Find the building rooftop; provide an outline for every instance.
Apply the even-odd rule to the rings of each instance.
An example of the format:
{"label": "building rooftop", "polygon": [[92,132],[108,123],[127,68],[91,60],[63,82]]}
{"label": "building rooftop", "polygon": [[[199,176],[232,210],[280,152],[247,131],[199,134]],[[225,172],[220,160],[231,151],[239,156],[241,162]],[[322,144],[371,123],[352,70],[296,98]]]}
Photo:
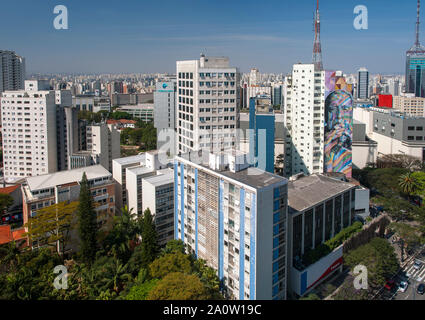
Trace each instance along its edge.
{"label": "building rooftop", "polygon": [[[221,170],[215,170],[210,167],[208,161],[208,155],[200,151],[199,159],[202,159],[201,163],[192,162],[194,165],[198,165],[204,168],[217,174],[237,181],[248,186],[258,189],[281,182],[287,183],[287,179],[277,175],[261,170],[257,168],[251,167],[235,172],[230,171],[229,169]],[[242,155],[247,153],[238,151],[230,151],[228,152],[220,152],[214,154],[216,155],[225,154]],[[191,159],[193,155],[185,154],[179,157],[175,158],[180,159],[187,161]]]}
{"label": "building rooftop", "polygon": [[151,168],[144,166],[135,166],[137,167],[132,167],[125,169],[128,171],[136,175],[144,174],[147,173],[155,171]]}
{"label": "building rooftop", "polygon": [[229,178],[236,180],[244,184],[252,187],[256,189],[259,189],[284,181],[287,183],[287,179],[277,175],[255,168],[251,167],[244,170],[234,173],[230,171],[215,171],[218,173]]}
{"label": "building rooftop", "polygon": [[139,162],[144,162],[146,158],[146,156],[143,152],[142,154],[122,158],[114,159],[113,162],[115,162],[121,165],[126,165],[135,163]]}
{"label": "building rooftop", "polygon": [[0,188],[0,193],[3,194],[9,194],[13,192],[17,189],[20,188],[20,185],[14,185],[16,186],[11,186],[3,188]]}
{"label": "building rooftop", "polygon": [[25,229],[23,228],[12,230],[10,225],[3,225],[1,226],[0,227],[0,245],[19,240],[24,238]]}
{"label": "building rooftop", "polygon": [[301,177],[294,181],[290,181],[288,184],[288,206],[298,211],[302,211],[315,205],[338,194],[346,191],[354,187],[354,185],[343,181],[317,174]]}
{"label": "building rooftop", "polygon": [[154,186],[160,186],[165,184],[169,184],[174,182],[174,175],[172,170],[169,170],[171,171],[165,174],[161,174],[153,176],[146,178],[142,179],[144,180],[150,184]]}
{"label": "building rooftop", "polygon": [[92,166],[86,167],[65,171],[62,171],[51,174],[49,174],[31,177],[26,178],[27,185],[31,191],[37,190],[44,189],[54,188],[55,186],[62,185],[70,183],[77,181],[81,181],[84,172],[85,172],[88,180],[91,180],[103,177],[113,175],[106,169],[100,165],[96,165]]}

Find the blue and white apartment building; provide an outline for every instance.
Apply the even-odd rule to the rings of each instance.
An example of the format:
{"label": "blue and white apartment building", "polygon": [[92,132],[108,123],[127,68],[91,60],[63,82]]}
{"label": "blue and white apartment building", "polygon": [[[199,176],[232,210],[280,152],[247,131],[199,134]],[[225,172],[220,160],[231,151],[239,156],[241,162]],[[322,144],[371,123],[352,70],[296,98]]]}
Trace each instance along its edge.
{"label": "blue and white apartment building", "polygon": [[186,245],[188,250],[198,258],[206,260],[208,265],[218,271],[224,293],[230,298],[242,300],[273,300],[286,299],[287,285],[287,207],[288,181],[284,178],[248,165],[247,154],[239,151],[212,153],[199,151],[175,157],[174,161],[175,239],[181,239]]}

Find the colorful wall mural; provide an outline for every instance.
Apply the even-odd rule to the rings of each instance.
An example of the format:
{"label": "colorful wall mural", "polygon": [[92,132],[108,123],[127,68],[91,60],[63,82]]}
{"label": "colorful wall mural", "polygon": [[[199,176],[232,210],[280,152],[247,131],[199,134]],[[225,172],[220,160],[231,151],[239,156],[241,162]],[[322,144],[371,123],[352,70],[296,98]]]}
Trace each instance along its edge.
{"label": "colorful wall mural", "polygon": [[325,166],[324,172],[340,172],[345,174],[347,178],[352,178],[352,141],[353,119],[353,99],[351,94],[352,90],[352,85],[346,83],[345,78],[341,76],[336,76],[336,72],[326,71],[325,76]]}

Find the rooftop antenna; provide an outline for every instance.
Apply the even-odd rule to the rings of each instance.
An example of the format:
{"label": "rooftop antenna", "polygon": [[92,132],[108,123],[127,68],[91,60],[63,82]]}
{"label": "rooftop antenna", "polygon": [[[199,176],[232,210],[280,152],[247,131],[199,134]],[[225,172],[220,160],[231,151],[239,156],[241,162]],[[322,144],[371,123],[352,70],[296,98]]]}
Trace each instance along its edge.
{"label": "rooftop antenna", "polygon": [[314,32],[315,34],[313,52],[313,62],[315,66],[315,70],[318,71],[322,71],[323,69],[322,56],[321,44],[320,35],[320,21],[319,4],[319,0],[317,0],[317,6],[314,18]]}

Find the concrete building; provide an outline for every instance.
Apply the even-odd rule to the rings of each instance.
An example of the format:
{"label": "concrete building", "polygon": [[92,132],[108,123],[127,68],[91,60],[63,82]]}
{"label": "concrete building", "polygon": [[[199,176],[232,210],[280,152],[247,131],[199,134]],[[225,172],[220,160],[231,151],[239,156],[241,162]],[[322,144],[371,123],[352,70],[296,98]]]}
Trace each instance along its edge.
{"label": "concrete building", "polygon": [[405,95],[407,96],[394,96],[393,99],[393,108],[397,110],[410,116],[417,117],[425,117],[425,98],[419,97],[409,96]]}
{"label": "concrete building", "polygon": [[236,129],[238,125],[239,76],[238,69],[229,65],[229,59],[225,57],[206,57],[202,54],[200,60],[182,61],[177,61],[177,69],[178,83],[176,104],[177,153],[184,153],[205,148],[217,150],[234,148],[236,144]]}
{"label": "concrete building", "polygon": [[[285,136],[284,119],[284,115],[280,113],[275,113],[274,134],[274,152],[275,164],[279,156],[284,157],[285,155]],[[249,113],[241,112],[240,117],[239,129],[241,130],[241,134],[239,136],[239,150],[244,152],[249,153],[249,118]]]}
{"label": "concrete building", "polygon": [[370,163],[374,164],[377,160],[378,152],[378,146],[377,142],[370,139],[366,134],[366,124],[353,119],[353,132],[352,155],[353,159],[352,160],[353,168],[358,169],[362,169],[366,167]]}
{"label": "concrete building", "polygon": [[[112,174],[106,169],[100,165],[96,165],[88,168],[83,168],[26,178],[25,183],[21,186],[23,197],[23,215],[24,225],[30,218],[35,216],[40,209],[66,201],[77,201],[79,197],[80,187],[80,182],[85,171],[93,198],[96,205],[95,210],[98,216],[98,223],[99,227],[104,226],[110,217],[114,216],[115,208],[115,183],[112,178]],[[75,232],[71,232],[70,248],[74,249],[78,238]],[[44,244],[31,244],[34,246],[39,246]]]}
{"label": "concrete building", "polygon": [[343,229],[351,225],[354,221],[356,214],[355,209],[357,185],[319,174],[314,174],[309,176],[300,175],[289,181],[288,186],[288,275],[288,289],[292,296],[302,296],[306,294],[338,270],[342,270],[342,248],[338,248],[333,252],[312,265],[305,265],[303,255],[333,237]]}
{"label": "concrete building", "polygon": [[24,90],[24,83],[26,75],[25,64],[25,58],[18,55],[13,51],[0,50],[0,94],[5,91],[20,90]]}
{"label": "concrete building", "polygon": [[402,113],[378,108],[356,107],[354,110],[354,119],[365,124],[366,135],[371,139],[377,142],[377,148],[378,155],[401,154],[409,155],[421,159],[423,162],[425,158],[425,117],[410,117]]}
{"label": "concrete building", "polygon": [[25,84],[25,90],[3,92],[1,100],[2,112],[1,110],[4,158],[4,175],[6,182],[12,182],[30,176],[40,175],[59,171],[58,156],[65,157],[65,152],[58,152],[58,136],[67,136],[63,133],[58,135],[58,130],[65,130],[64,126],[58,126],[57,122],[64,121],[58,110],[72,105],[71,94],[68,90],[52,91],[47,81],[27,80]]}
{"label": "concrete building", "polygon": [[142,121],[147,122],[154,122],[154,104],[152,103],[144,103],[146,104],[132,105],[124,105],[116,109],[117,111],[126,112],[130,114],[135,118],[141,119]]}
{"label": "concrete building", "polygon": [[[176,126],[175,122],[176,118],[176,91],[177,89],[176,80],[172,81],[158,82],[156,84],[156,90],[154,93],[154,126],[157,130],[157,149],[159,149],[168,142],[171,150],[169,150],[172,155],[176,154],[176,141],[175,134]],[[167,134],[161,132],[166,129]]]}
{"label": "concrete building", "polygon": [[287,256],[286,252],[287,238],[287,179],[255,168],[249,168],[247,161],[247,154],[233,151],[218,153],[195,152],[176,157],[174,162],[175,238],[183,241],[190,252],[198,258],[206,260],[208,265],[218,271],[218,275],[223,284],[222,288],[229,297],[241,300],[261,300],[286,299],[287,281]]}
{"label": "concrete building", "polygon": [[144,165],[146,158],[146,153],[139,154],[139,155],[122,158],[112,160],[113,169],[112,174],[113,172],[113,177],[116,182],[116,197],[117,197],[116,201],[118,210],[120,210],[126,205],[128,205],[127,199],[128,199],[127,195],[126,182],[126,168],[135,167]]}
{"label": "concrete building", "polygon": [[272,105],[275,106],[281,106],[282,108],[283,100],[283,84],[278,84],[273,86],[272,97]]}
{"label": "concrete building", "polygon": [[358,71],[357,90],[357,98],[360,99],[368,99],[369,97],[369,73],[367,69],[365,68],[360,68]]}
{"label": "concrete building", "polygon": [[271,97],[266,95],[260,95],[250,99],[249,116],[249,162],[259,169],[272,173],[274,173],[274,162],[275,158],[274,154],[275,132],[275,118],[272,104],[271,103]]}
{"label": "concrete building", "polygon": [[126,204],[133,214],[142,215],[145,210],[149,208],[154,219],[158,236],[159,245],[163,246],[174,237],[174,177],[173,170],[167,167],[171,167],[171,160],[162,159],[159,152],[152,151],[136,156],[118,159],[113,160],[113,176],[117,184],[117,194],[118,202],[117,207],[119,210]]}
{"label": "concrete building", "polygon": [[153,215],[157,233],[158,235],[158,243],[161,247],[165,246],[167,242],[174,239],[174,171],[170,169],[157,170],[155,175],[148,177],[142,179],[143,192],[141,196],[142,198],[142,211],[149,209]]}
{"label": "concrete building", "polygon": [[79,111],[87,111],[94,112],[95,99],[95,95],[77,95],[72,99],[73,101],[73,106]]}
{"label": "concrete building", "polygon": [[300,173],[311,174],[324,172],[324,146],[325,92],[325,71],[315,72],[314,64],[294,64],[292,74],[286,77],[284,90],[285,102],[285,106],[283,111],[286,131],[285,132],[285,175],[288,177]]}
{"label": "concrete building", "polygon": [[137,155],[113,160],[113,177],[117,184],[117,208],[121,209],[123,206],[127,205],[129,209],[133,209],[135,213],[141,214],[143,212],[142,201],[142,179],[157,174],[157,171],[165,169],[170,166],[170,161],[167,156],[156,151],[151,151]]}

